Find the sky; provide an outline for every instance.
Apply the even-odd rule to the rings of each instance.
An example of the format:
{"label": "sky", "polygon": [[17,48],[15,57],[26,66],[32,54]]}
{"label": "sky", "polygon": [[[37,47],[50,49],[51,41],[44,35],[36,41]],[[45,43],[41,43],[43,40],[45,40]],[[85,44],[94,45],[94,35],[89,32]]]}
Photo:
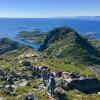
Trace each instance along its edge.
{"label": "sky", "polygon": [[13,18],[11,17],[18,18],[40,18],[55,17],[72,16],[100,16],[100,0],[0,0],[0,17]]}

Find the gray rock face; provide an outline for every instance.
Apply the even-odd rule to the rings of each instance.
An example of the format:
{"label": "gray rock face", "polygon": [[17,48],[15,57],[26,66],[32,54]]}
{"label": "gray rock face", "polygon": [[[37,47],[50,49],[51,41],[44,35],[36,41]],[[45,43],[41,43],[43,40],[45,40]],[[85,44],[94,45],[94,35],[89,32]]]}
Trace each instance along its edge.
{"label": "gray rock face", "polygon": [[38,100],[35,96],[31,95],[26,95],[24,99],[25,100]]}
{"label": "gray rock face", "polygon": [[12,86],[8,85],[5,86],[5,91],[4,92],[8,95],[12,96],[16,96],[17,94],[12,90],[14,90]]}
{"label": "gray rock face", "polygon": [[74,89],[76,89],[83,92],[90,92],[94,90],[100,90],[100,81],[95,78],[90,78],[84,79],[78,78],[80,79],[75,79],[71,81],[67,84],[68,87],[73,90]]}
{"label": "gray rock face", "polygon": [[74,79],[75,78],[80,78],[82,76],[78,75],[80,74],[74,73],[63,72],[63,77],[68,78]]}

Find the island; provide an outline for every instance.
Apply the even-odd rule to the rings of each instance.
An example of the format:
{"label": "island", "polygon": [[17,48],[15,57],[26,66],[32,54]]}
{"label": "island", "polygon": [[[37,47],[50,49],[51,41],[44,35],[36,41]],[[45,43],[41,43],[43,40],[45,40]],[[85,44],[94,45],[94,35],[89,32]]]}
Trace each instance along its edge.
{"label": "island", "polygon": [[46,32],[42,32],[41,30],[37,29],[36,29],[32,31],[22,31],[18,33],[20,34],[17,34],[16,38],[21,40],[25,40],[26,41],[40,44],[44,38],[46,34]]}

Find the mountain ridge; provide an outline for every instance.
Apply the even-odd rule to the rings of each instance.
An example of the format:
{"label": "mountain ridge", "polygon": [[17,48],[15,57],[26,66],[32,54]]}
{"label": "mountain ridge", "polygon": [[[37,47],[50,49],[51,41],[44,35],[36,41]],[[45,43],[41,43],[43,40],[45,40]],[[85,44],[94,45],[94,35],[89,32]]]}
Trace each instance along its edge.
{"label": "mountain ridge", "polygon": [[3,54],[8,52],[11,51],[18,49],[20,49],[24,47],[21,43],[20,45],[19,43],[14,41],[10,39],[5,37],[5,38],[0,39],[0,54]]}
{"label": "mountain ridge", "polygon": [[51,56],[55,56],[59,58],[69,58],[67,59],[71,58],[70,61],[70,62],[78,59],[79,61],[89,64],[100,64],[99,61],[100,63],[100,52],[93,46],[84,38],[73,29],[68,27],[58,27],[60,28],[56,28],[48,32],[47,35],[41,45],[39,49],[39,51],[43,51],[47,53],[47,55]]}

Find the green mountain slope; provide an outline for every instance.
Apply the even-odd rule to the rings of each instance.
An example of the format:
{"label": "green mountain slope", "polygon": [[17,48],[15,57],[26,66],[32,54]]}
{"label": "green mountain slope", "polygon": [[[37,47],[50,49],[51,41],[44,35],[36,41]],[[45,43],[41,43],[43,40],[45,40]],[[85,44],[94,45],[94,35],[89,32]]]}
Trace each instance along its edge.
{"label": "green mountain slope", "polygon": [[91,65],[96,64],[100,64],[100,52],[93,46],[84,38],[80,36],[77,32],[70,28],[66,27],[59,27],[61,28],[56,28],[48,32],[47,35],[44,40],[39,49],[39,51],[45,51],[49,56],[54,57],[62,58],[69,62],[70,64],[70,62],[81,63]]}
{"label": "green mountain slope", "polygon": [[24,46],[20,44],[16,42],[15,42],[8,38],[3,38],[1,39],[0,40],[0,54],[1,54],[11,51],[22,48]]}

